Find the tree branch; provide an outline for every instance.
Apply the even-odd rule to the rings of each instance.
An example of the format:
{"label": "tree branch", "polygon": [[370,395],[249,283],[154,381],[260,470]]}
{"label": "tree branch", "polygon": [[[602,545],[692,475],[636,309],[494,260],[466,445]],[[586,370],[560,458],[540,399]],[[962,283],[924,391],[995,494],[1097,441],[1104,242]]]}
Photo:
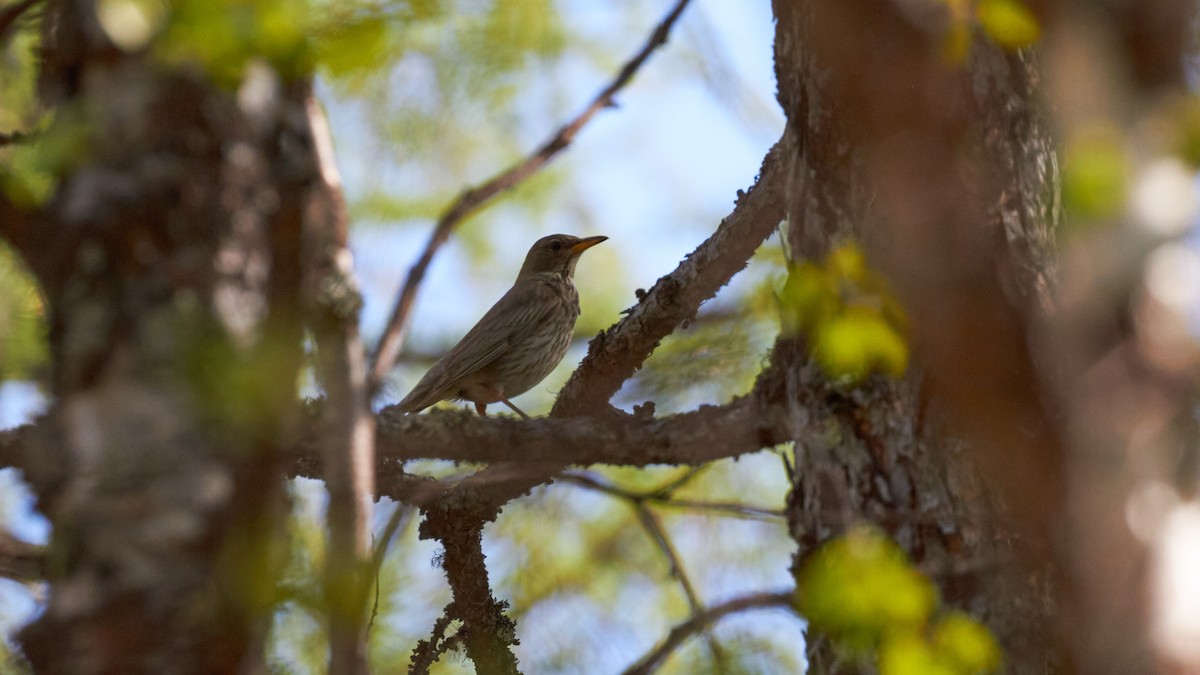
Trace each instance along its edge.
{"label": "tree branch", "polygon": [[[790,432],[783,408],[760,406],[751,394],[721,406],[704,406],[694,411],[648,420],[633,418],[611,421],[582,418],[542,418],[526,421],[503,417],[483,418],[467,412],[438,410],[419,416],[409,416],[391,405],[377,413],[377,435],[379,456],[399,460],[435,458],[457,461],[502,462],[521,456],[522,464],[557,463],[565,465],[612,464],[643,466],[654,464],[695,464],[742,455],[787,440]],[[311,455],[312,447],[300,447],[300,454]]]}
{"label": "tree branch", "polygon": [[317,102],[310,96],[305,104],[308,116],[306,134],[312,138],[313,155],[308,159],[320,173],[308,197],[304,230],[307,321],[316,343],[318,379],[328,395],[323,408],[325,425],[324,480],[329,494],[327,555],[324,584],[330,624],[330,672],[336,675],[366,673],[366,602],[371,582],[371,556],[369,541],[371,501],[374,490],[374,424],[367,391],[365,355],[358,328],[358,315],[361,302],[353,277],[347,239],[348,222],[327,121]]}
{"label": "tree branch", "polygon": [[496,600],[491,593],[482,545],[482,525],[465,527],[459,511],[451,507],[427,511],[425,521],[422,526],[422,536],[438,539],[443,545],[442,565],[453,594],[453,600],[446,613],[463,621],[460,633],[467,655],[474,663],[477,672],[501,675],[518,675],[517,660],[509,647],[518,643],[516,636],[516,625],[505,614],[508,603]]}
{"label": "tree branch", "polygon": [[726,602],[694,615],[686,621],[676,626],[660,644],[625,671],[625,675],[647,675],[655,669],[691,636],[706,629],[713,624],[728,615],[752,609],[775,607],[791,607],[795,594],[790,591],[754,594]]}
{"label": "tree branch", "polygon": [[0,577],[8,578],[17,581],[37,581],[45,578],[46,560],[46,547],[29,543],[16,538],[6,531],[0,531]]}
{"label": "tree branch", "polygon": [[570,144],[575,136],[599,111],[612,106],[615,95],[629,83],[654,50],[666,43],[669,32],[690,0],[679,0],[635,56],[626,63],[613,81],[598,94],[581,113],[562,127],[533,153],[475,188],[464,191],[439,218],[419,258],[410,269],[378,346],[370,372],[370,388],[375,392],[395,363],[404,341],[409,317],[417,291],[436,252],[445,243],[456,226],[492,198],[514,187],[535,173]]}
{"label": "tree branch", "polygon": [[746,193],[741,194],[733,212],[722,221],[716,232],[667,275],[661,278],[617,324],[598,335],[591,343],[588,354],[560,392],[551,414],[556,417],[591,413],[601,408],[665,338],[681,323],[693,317],[702,303],[709,299],[747,264],[748,260],[784,217],[784,186],[786,174],[781,144],[777,143],[764,160],[757,183]]}
{"label": "tree branch", "polygon": [[679,499],[655,492],[645,493],[628,491],[606,481],[592,472],[572,471],[560,475],[557,480],[561,483],[567,483],[627,500],[638,500],[664,508],[673,508],[691,511],[703,511],[734,518],[780,523],[784,520],[785,515],[781,510],[750,506],[734,502],[714,502]]}

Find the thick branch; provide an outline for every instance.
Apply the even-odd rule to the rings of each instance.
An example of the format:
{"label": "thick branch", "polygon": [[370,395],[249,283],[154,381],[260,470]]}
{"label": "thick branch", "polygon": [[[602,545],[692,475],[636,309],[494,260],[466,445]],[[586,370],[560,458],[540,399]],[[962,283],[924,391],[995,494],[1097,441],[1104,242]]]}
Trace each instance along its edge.
{"label": "thick branch", "polygon": [[375,390],[395,363],[404,341],[408,320],[417,291],[436,252],[448,239],[453,229],[462,221],[494,197],[514,187],[535,173],[570,144],[575,136],[599,111],[612,106],[615,95],[629,83],[654,50],[666,43],[669,32],[690,0],[679,0],[668,15],[662,20],[637,54],[625,64],[614,80],[598,94],[581,113],[562,127],[533,153],[521,161],[496,175],[478,187],[466,190],[440,217],[418,260],[410,269],[380,341],[370,373],[371,390]]}
{"label": "thick branch", "polygon": [[649,420],[629,417],[618,422],[585,418],[517,420],[510,418],[484,418],[462,411],[436,411],[420,416],[405,415],[392,406],[377,413],[378,449],[380,456],[396,459],[436,458],[459,461],[501,462],[519,457],[524,464],[557,463],[565,465],[612,464],[643,466],[654,464],[697,464],[736,456],[774,445],[791,437],[782,409],[762,407],[749,395],[722,406],[705,406],[690,412]]}
{"label": "thick branch", "polygon": [[444,549],[441,561],[453,594],[453,601],[447,608],[447,614],[463,621],[461,634],[468,657],[474,662],[477,672],[501,675],[514,675],[518,674],[517,661],[509,646],[517,644],[516,626],[504,613],[508,603],[494,599],[491,593],[482,545],[482,527],[464,528],[458,512],[455,508],[443,508],[427,513],[423,531],[427,536],[436,538],[442,542]]}
{"label": "thick branch", "polygon": [[558,395],[552,415],[567,416],[594,412],[606,403],[654,350],[662,339],[695,314],[701,304],[715,295],[747,262],[762,242],[772,233],[784,216],[784,180],[786,176],[780,143],[776,145],[764,160],[757,183],[740,198],[733,212],[722,221],[716,232],[683,261],[673,272],[659,279],[621,321],[594,339],[584,360]]}
{"label": "thick branch", "polygon": [[[378,456],[387,462],[378,477],[381,483],[391,482],[390,467],[397,461],[427,458],[473,462],[504,462],[520,456],[523,464],[539,471],[547,465],[576,465],[607,464],[641,467],[655,464],[692,465],[740,456],[787,441],[793,437],[787,411],[783,407],[761,404],[753,393],[720,406],[703,406],[697,410],[656,419],[624,418],[618,422],[586,418],[539,418],[527,421],[501,417],[480,417],[465,411],[437,410],[418,416],[404,414],[392,406],[376,414],[376,440]],[[295,460],[291,475],[322,479],[321,449],[327,441],[323,430],[313,422],[303,438],[291,451]],[[0,431],[0,468],[25,468],[27,439],[37,428],[36,424]],[[410,487],[420,485],[418,498],[406,500],[417,504],[442,489],[441,484],[413,476]]]}

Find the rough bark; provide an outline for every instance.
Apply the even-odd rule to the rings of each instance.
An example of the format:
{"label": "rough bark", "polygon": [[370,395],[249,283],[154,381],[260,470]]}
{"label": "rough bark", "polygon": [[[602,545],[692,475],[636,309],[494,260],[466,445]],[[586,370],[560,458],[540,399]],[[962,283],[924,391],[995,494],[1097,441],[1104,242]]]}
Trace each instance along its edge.
{"label": "rough bark", "polygon": [[[788,511],[799,564],[818,544],[860,520],[882,525],[919,563],[944,572],[937,579],[948,601],[983,618],[1005,645],[1013,672],[1041,672],[1065,664],[1065,643],[1055,633],[1049,552],[1062,512],[1061,448],[1041,401],[1025,335],[1027,308],[1046,292],[1047,249],[1054,208],[1042,200],[1054,192],[1054,159],[1033,106],[1029,63],[980,43],[964,68],[951,67],[942,59],[935,32],[902,15],[892,3],[812,2],[777,2],[776,66],[780,102],[788,116],[792,180],[788,191],[789,246],[797,259],[820,259],[837,240],[856,239],[889,275],[913,320],[919,367],[901,382],[877,378],[850,391],[832,385],[808,358],[802,340],[780,340],[772,364],[784,372],[781,400],[804,402],[805,434],[795,440],[796,474]],[[839,670],[837,655],[822,639],[810,642],[810,661],[819,673]],[[1033,555],[1030,568],[1015,564],[1015,549]]]}
{"label": "rough bark", "polygon": [[284,549],[279,537],[287,511],[277,451],[297,413],[295,383],[302,358],[300,313],[301,245],[308,192],[318,177],[304,110],[308,86],[284,81],[267,65],[250,66],[244,84],[262,96],[246,97],[212,86],[199,73],[173,70],[116,49],[98,26],[92,1],[60,0],[45,7],[42,81],[43,100],[81,113],[87,148],[38,215],[38,228],[16,233],[17,245],[41,283],[49,307],[54,409],[31,440],[26,467],[55,530],[48,557],[50,597],[44,613],[19,635],[24,652],[38,673],[186,672],[242,672],[262,669],[263,644]]}

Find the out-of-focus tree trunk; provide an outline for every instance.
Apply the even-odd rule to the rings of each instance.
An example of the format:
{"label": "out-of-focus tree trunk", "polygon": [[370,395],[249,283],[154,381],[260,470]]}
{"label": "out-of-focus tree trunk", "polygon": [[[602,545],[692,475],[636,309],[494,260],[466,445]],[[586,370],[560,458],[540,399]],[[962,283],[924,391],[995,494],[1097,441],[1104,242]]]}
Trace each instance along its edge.
{"label": "out-of-focus tree trunk", "polygon": [[[796,259],[820,260],[838,241],[858,241],[874,264],[886,271],[911,315],[917,356],[913,371],[900,382],[878,377],[850,391],[830,385],[799,339],[778,342],[773,364],[784,372],[781,396],[810,410],[795,445],[796,472],[787,510],[799,564],[823,541],[859,521],[882,525],[937,582],[948,602],[983,619],[1003,643],[1012,673],[1044,672],[1065,664],[1066,646],[1057,630],[1050,544],[1061,513],[1061,481],[1056,433],[1035,394],[1035,376],[1024,338],[1024,316],[1048,291],[1047,246],[1055,217],[1055,159],[1032,101],[1033,65],[1025,58],[977,42],[970,59],[959,67],[942,59],[935,33],[923,31],[891,3],[810,2],[776,2],[777,31],[775,50],[780,102],[788,116],[792,176],[789,184],[787,246]],[[837,651],[815,635],[808,648],[814,672],[839,672]],[[1026,454],[998,455],[1020,440]],[[1027,566],[1017,553],[1033,553]]]}
{"label": "out-of-focus tree trunk", "polygon": [[124,53],[106,39],[91,0],[60,0],[46,4],[42,95],[61,111],[50,134],[81,134],[87,141],[35,224],[16,242],[45,289],[51,317],[54,410],[40,437],[31,476],[54,529],[48,568],[51,592],[45,612],[19,636],[25,653],[38,673],[197,672],[262,671],[263,647],[283,553],[280,539],[287,507],[276,450],[297,416],[297,380],[302,357],[300,291],[305,204],[318,180],[305,108],[308,84],[284,81],[268,64],[250,63],[238,90],[220,89],[199,74]]}

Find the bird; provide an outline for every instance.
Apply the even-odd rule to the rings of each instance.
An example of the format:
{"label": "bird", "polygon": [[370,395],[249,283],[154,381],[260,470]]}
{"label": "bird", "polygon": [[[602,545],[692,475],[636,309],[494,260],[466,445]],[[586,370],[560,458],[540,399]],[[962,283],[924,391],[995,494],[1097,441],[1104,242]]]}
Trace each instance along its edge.
{"label": "bird", "polygon": [[531,389],[544,379],[562,360],[572,339],[574,326],[580,312],[573,274],[582,252],[608,239],[604,235],[581,238],[564,234],[554,234],[540,238],[531,247],[513,285],[483,316],[454,347],[437,361],[397,406],[403,413],[416,413],[443,400],[464,400],[473,402],[478,415],[485,416],[487,404],[501,402],[525,419],[530,418],[510,400]]}

